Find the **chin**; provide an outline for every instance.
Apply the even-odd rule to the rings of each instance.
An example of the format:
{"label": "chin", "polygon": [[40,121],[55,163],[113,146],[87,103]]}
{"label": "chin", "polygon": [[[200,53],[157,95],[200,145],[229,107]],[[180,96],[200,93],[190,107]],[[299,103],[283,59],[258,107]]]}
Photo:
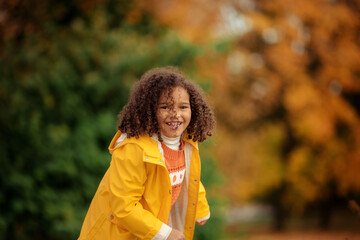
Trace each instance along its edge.
{"label": "chin", "polygon": [[181,133],[177,134],[179,133],[172,133],[170,134],[163,134],[166,136],[170,138],[175,138],[181,136]]}

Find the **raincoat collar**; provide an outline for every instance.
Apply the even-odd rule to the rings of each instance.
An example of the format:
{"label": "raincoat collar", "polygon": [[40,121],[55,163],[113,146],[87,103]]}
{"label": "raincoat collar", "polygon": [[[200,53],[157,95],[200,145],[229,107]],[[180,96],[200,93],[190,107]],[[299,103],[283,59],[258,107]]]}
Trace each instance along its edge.
{"label": "raincoat collar", "polygon": [[[114,137],[113,138],[108,148],[111,155],[113,153],[115,149],[119,148],[125,144],[130,143],[134,143],[138,145],[144,150],[145,154],[152,157],[161,158],[161,154],[158,148],[153,146],[157,146],[157,142],[154,138],[145,135],[138,138],[132,137],[129,138],[127,137],[118,130]],[[189,138],[189,136],[187,132],[185,132],[183,136],[183,141],[184,141],[190,144],[196,149],[198,149],[198,143]],[[119,139],[120,141],[117,140]]]}

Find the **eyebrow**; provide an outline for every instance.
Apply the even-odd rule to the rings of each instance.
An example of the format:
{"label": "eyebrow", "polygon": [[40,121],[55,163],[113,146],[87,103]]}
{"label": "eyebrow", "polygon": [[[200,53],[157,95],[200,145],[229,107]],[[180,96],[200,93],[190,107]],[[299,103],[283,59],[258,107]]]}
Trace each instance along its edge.
{"label": "eyebrow", "polygon": [[[160,102],[159,105],[166,105],[169,103],[165,102]],[[190,105],[190,102],[182,102],[179,104],[183,104]]]}

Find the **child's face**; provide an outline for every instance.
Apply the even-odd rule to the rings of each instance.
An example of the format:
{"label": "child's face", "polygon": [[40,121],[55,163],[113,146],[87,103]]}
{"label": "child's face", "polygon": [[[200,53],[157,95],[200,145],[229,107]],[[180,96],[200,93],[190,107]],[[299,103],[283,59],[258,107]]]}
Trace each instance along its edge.
{"label": "child's face", "polygon": [[[166,91],[160,96],[159,105],[157,111],[157,119],[161,133],[167,137],[173,138],[181,135],[185,130],[189,124],[191,119],[191,109],[189,95],[185,89],[181,87],[175,87],[171,95],[172,99],[167,99]],[[173,106],[171,106],[172,101],[173,99]]]}

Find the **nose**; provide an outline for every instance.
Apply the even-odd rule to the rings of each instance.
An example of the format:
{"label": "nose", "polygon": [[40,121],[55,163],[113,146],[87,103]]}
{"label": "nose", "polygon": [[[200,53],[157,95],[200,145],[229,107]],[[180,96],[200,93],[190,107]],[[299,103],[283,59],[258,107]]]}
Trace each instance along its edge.
{"label": "nose", "polygon": [[178,110],[174,108],[173,110],[172,108],[171,115],[173,117],[179,117],[180,115],[179,111]]}

